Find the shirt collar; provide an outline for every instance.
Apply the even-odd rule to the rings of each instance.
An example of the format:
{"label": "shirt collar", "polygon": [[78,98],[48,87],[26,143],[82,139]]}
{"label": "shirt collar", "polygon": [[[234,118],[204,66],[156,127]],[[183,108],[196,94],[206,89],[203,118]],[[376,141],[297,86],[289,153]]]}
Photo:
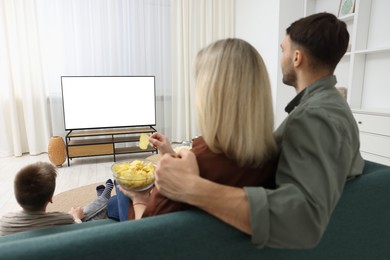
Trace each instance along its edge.
{"label": "shirt collar", "polygon": [[302,97],[303,97],[305,90],[305,89],[303,90],[292,99],[285,108],[285,112],[289,113],[288,114],[298,106],[300,102]]}
{"label": "shirt collar", "polygon": [[292,112],[301,102],[302,98],[305,94],[306,93],[310,91],[311,92],[323,86],[324,85],[335,85],[337,81],[334,75],[330,75],[332,76],[327,76],[311,84],[304,89],[293,98],[288,104],[285,108],[285,111],[288,113]]}

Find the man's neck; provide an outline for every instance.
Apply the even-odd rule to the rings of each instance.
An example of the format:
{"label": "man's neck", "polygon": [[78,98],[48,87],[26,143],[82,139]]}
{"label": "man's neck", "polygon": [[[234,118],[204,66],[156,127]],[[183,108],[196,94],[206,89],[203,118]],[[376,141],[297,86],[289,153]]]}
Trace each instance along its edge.
{"label": "man's neck", "polygon": [[313,83],[319,80],[324,77],[331,75],[333,73],[328,70],[322,70],[320,71],[310,71],[312,72],[302,71],[302,72],[298,74],[297,86],[295,87],[296,91],[297,94]]}

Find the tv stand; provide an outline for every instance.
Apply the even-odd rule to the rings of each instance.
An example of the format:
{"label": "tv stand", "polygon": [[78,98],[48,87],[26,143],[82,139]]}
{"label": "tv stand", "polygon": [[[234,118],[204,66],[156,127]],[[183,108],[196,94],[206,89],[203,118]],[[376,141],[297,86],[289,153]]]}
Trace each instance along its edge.
{"label": "tv stand", "polygon": [[68,167],[70,165],[70,161],[74,158],[95,156],[112,155],[115,163],[116,161],[116,155],[123,154],[148,152],[157,153],[157,149],[149,145],[145,151],[136,146],[128,146],[129,143],[139,142],[140,134],[143,133],[151,134],[157,131],[151,126],[146,127],[133,127],[109,129],[91,130],[72,130],[65,136]]}

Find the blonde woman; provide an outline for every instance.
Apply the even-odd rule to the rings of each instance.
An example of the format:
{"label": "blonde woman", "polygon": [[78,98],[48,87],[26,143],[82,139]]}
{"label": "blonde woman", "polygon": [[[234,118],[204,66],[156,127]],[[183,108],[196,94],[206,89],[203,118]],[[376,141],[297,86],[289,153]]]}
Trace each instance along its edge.
{"label": "blonde woman", "polygon": [[[201,176],[208,179],[222,184],[239,187],[250,186],[264,186],[268,188],[274,188],[275,159],[277,152],[277,148],[273,134],[273,117],[271,93],[269,79],[265,65],[259,53],[248,43],[239,39],[226,39],[214,42],[199,52],[195,61],[197,123],[202,136],[193,141],[192,152],[196,155]],[[132,198],[135,218],[161,214],[186,209],[189,205],[172,201],[160,195],[155,188],[149,198],[147,193],[130,193],[120,189],[128,196]],[[150,137],[150,142],[157,147],[162,154],[169,153],[174,153],[167,138],[159,133],[155,133]]]}

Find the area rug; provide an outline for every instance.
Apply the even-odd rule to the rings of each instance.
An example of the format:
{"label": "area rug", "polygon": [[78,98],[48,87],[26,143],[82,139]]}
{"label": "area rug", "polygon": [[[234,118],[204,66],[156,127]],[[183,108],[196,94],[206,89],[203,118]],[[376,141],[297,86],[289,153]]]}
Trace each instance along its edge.
{"label": "area rug", "polygon": [[[81,206],[85,206],[96,198],[96,187],[101,184],[106,184],[104,183],[96,183],[72,189],[58,194],[53,197],[53,203],[49,203],[47,210],[49,212],[58,211],[63,212],[67,212],[73,207]],[[111,196],[115,196],[115,187],[112,191]]]}

